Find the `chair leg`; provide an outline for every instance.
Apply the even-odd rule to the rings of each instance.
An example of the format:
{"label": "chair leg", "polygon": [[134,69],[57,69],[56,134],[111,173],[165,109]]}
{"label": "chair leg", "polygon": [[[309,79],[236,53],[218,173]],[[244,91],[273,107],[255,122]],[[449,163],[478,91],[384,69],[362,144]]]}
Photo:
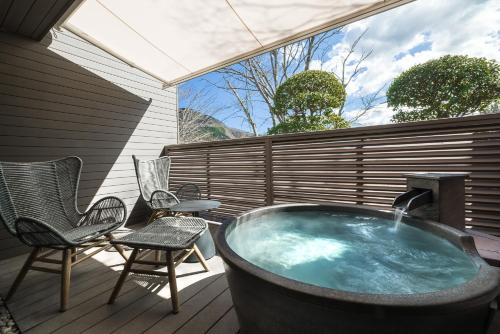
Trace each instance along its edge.
{"label": "chair leg", "polygon": [[71,272],[72,262],[73,253],[71,248],[62,250],[62,261],[61,280],[61,284],[60,307],[60,312],[66,311],[69,299],[70,283]]}
{"label": "chair leg", "polygon": [[24,264],[8,292],[6,298],[5,296],[5,301],[8,301],[13,295],[26,275],[29,270],[32,263],[33,263],[37,256],[40,251],[40,248],[36,247],[38,248],[34,248],[26,260]]}
{"label": "chair leg", "polygon": [[[158,264],[161,260],[161,255],[160,251],[156,250],[153,252],[155,252],[154,254],[155,258],[155,262],[158,262]],[[159,264],[157,265],[155,266],[158,267],[161,265]]]}
{"label": "chair leg", "polygon": [[75,262],[77,261],[77,257],[79,256],[75,255],[75,254],[77,250],[77,248],[76,247],[72,247],[71,250],[72,254],[71,258],[71,262]]}
{"label": "chair leg", "polygon": [[108,301],[108,304],[113,304],[121,289],[125,280],[128,275],[137,255],[139,251],[139,249],[138,248],[134,248],[130,256],[125,264],[124,268],[118,280],[110,297]]}
{"label": "chair leg", "polygon": [[172,305],[173,313],[175,314],[179,312],[179,305],[177,289],[175,269],[175,265],[172,251],[166,251],[166,258],[168,273],[168,279],[170,288]]}
{"label": "chair leg", "polygon": [[193,248],[196,255],[196,256],[201,264],[204,268],[207,273],[209,270],[208,266],[205,259],[203,255],[195,244],[193,244]]}
{"label": "chair leg", "polygon": [[147,220],[147,225],[148,225],[153,222],[156,218],[159,212],[158,210],[154,210],[151,215],[148,221]]}
{"label": "chair leg", "polygon": [[[112,245],[116,250],[127,262],[128,258],[126,255],[122,246],[118,244],[112,244]],[[114,238],[115,237],[111,234],[109,234],[105,236],[107,237],[109,241],[112,241]]]}

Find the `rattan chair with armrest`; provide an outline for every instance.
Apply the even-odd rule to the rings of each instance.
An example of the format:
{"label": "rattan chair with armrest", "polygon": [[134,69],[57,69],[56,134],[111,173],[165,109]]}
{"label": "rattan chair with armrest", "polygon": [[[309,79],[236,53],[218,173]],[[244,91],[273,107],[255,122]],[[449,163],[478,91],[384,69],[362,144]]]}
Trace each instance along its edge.
{"label": "rattan chair with armrest", "polygon": [[168,191],[169,181],[170,161],[170,157],[161,157],[156,159],[146,160],[140,160],[134,155],[132,156],[134,163],[137,180],[141,196],[145,203],[153,211],[147,223],[149,224],[156,219],[167,215],[171,207],[180,202],[174,193]]}
{"label": "rattan chair with armrest", "polygon": [[140,160],[134,155],[133,157],[136,174],[141,196],[146,204],[152,211],[148,224],[161,217],[169,215],[170,208],[184,200],[196,200],[201,198],[201,193],[199,187],[194,184],[188,183],[183,185],[174,193],[169,191],[169,177],[171,162],[170,158],[166,156],[155,159],[145,160]]}
{"label": "rattan chair with armrest", "polygon": [[182,202],[182,201],[189,200],[200,200],[201,198],[201,193],[200,189],[197,185],[190,183],[186,183],[177,189],[176,194],[177,199]]}
{"label": "rattan chair with armrest", "polygon": [[[81,158],[76,157],[69,157],[59,160],[32,163],[0,162],[0,220],[11,234],[33,249],[12,285],[6,297],[7,301],[11,298],[29,270],[37,270],[61,275],[60,311],[65,311],[68,307],[71,269],[75,265],[103,250],[113,247],[126,259],[128,259],[119,245],[108,243],[113,239],[112,232],[124,224],[126,217],[126,205],[117,197],[106,197],[99,200],[82,214],[77,207],[77,192],[82,164]],[[35,262],[61,265],[60,269],[44,266],[33,266]],[[53,257],[59,250],[62,254],[62,260]],[[92,250],[89,255],[83,252],[88,250]]]}

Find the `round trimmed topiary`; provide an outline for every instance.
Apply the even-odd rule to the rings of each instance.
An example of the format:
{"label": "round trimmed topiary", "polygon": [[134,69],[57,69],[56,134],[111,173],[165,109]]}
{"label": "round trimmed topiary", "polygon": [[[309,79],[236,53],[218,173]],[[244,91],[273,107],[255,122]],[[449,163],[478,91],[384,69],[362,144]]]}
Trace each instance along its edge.
{"label": "round trimmed topiary", "polygon": [[340,116],[335,113],[335,109],[339,108],[344,102],[346,97],[345,89],[335,75],[329,72],[314,70],[308,70],[292,76],[277,88],[274,98],[274,104],[273,113],[279,116],[283,121],[269,130],[267,134],[273,134],[318,131],[323,130],[349,127],[349,123]]}
{"label": "round trimmed topiary", "polygon": [[453,117],[459,117],[479,113],[488,112],[491,105],[500,102],[500,65],[494,61],[483,58],[477,58],[460,55],[456,56],[447,55],[412,67],[399,75],[391,84],[387,92],[387,98],[388,106],[393,108],[396,113],[393,117],[393,122],[403,122]]}
{"label": "round trimmed topiary", "polygon": [[344,103],[346,96],[345,89],[335,75],[328,72],[316,70],[308,70],[292,76],[277,88],[274,98],[274,107],[273,112],[278,115],[287,115],[291,116],[304,115],[315,115],[319,113],[331,112],[338,108]]}

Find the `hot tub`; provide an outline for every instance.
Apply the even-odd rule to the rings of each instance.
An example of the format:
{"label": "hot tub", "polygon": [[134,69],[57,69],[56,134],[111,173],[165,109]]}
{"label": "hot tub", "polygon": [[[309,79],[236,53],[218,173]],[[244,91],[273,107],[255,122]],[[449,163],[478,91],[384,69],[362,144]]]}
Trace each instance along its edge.
{"label": "hot tub", "polygon": [[492,313],[493,302],[500,292],[500,271],[488,265],[478,255],[472,238],[461,231],[433,222],[404,217],[400,225],[394,225],[392,213],[346,205],[321,205],[293,204],[266,207],[248,212],[232,222],[222,225],[216,237],[216,246],[225,263],[226,273],[242,333],[439,333],[485,333]]}

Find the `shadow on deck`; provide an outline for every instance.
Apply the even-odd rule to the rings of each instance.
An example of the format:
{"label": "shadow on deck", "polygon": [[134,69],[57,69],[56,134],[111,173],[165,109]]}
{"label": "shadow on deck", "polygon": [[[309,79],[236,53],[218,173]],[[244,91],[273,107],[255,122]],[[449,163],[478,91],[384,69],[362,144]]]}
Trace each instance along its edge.
{"label": "shadow on deck", "polygon": [[[71,293],[69,309],[63,313],[58,312],[59,304],[59,275],[50,274],[33,271],[29,273],[12,299],[7,305],[19,327],[23,333],[205,333],[237,333],[239,328],[223,268],[222,260],[217,256],[207,261],[211,272],[205,273],[199,264],[182,263],[176,270],[180,302],[180,312],[174,315],[171,308],[170,293],[166,277],[154,277],[142,275],[130,275],[114,305],[108,305],[107,301],[122,269],[124,260],[114,251],[104,251],[75,267],[71,279]],[[4,297],[26,256],[19,256],[0,262],[0,292]]]}

